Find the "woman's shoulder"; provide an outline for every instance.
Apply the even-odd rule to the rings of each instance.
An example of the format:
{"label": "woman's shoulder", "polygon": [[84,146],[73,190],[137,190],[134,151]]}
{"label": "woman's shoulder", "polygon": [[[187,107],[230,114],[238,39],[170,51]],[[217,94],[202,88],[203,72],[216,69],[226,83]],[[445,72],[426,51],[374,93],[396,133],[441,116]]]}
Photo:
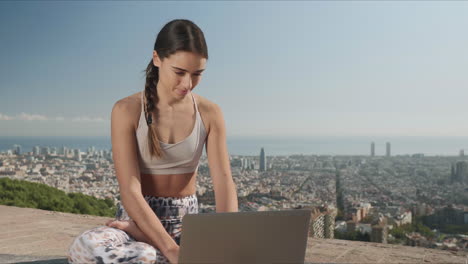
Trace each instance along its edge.
{"label": "woman's shoulder", "polygon": [[206,127],[208,132],[208,134],[211,129],[212,126],[218,126],[223,125],[223,116],[222,111],[220,106],[214,102],[211,101],[204,97],[197,94],[194,94],[195,99],[197,103],[199,111],[202,116],[205,121],[206,119]]}
{"label": "woman's shoulder", "polygon": [[119,118],[123,118],[128,119],[130,120],[127,120],[133,124],[139,125],[137,123],[139,119],[139,116],[141,108],[141,92],[138,92],[133,94],[126,97],[120,99],[115,102],[112,110],[114,113],[114,109],[118,109],[118,112],[116,112],[119,116]]}
{"label": "woman's shoulder", "polygon": [[221,109],[219,105],[212,101],[200,95],[194,93],[194,96],[198,106],[200,112],[210,115],[216,114],[216,113],[221,111]]}
{"label": "woman's shoulder", "polygon": [[120,99],[115,102],[114,106],[118,106],[119,108],[123,108],[126,110],[131,112],[136,111],[141,109],[141,92],[136,92],[138,93],[135,93],[126,97]]}

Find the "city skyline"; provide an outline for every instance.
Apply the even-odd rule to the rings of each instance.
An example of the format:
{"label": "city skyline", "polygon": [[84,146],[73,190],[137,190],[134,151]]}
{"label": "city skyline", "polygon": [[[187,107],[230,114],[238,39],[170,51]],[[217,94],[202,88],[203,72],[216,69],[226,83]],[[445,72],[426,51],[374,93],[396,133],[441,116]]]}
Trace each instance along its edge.
{"label": "city skyline", "polygon": [[203,77],[194,92],[220,105],[224,114],[228,137],[237,136],[442,136],[451,137],[468,135],[468,124],[464,119],[464,99],[468,97],[467,80],[465,76],[468,37],[460,33],[468,26],[468,2],[279,2],[223,2],[219,3],[191,2],[29,2],[0,2],[0,28],[3,38],[0,66],[0,136],[110,136],[110,114],[113,104],[120,99],[142,90],[144,82],[143,71],[150,58],[156,34],[164,24],[175,18],[187,18],[200,26],[206,37],[210,57]]}
{"label": "city skyline", "polygon": [[[96,145],[90,142],[86,144],[86,140],[79,143],[75,142],[71,145],[66,143],[66,139],[62,141],[53,143],[50,140],[49,143],[40,143],[32,141],[26,143],[26,145],[19,143],[21,141],[12,141],[8,144],[2,143],[2,137],[0,137],[0,154],[5,154],[10,155],[15,154],[30,153],[32,152],[35,156],[39,153],[48,154],[53,153],[58,154],[62,154],[68,151],[83,152],[98,151],[111,152],[113,147],[109,144],[105,144],[101,141]],[[278,153],[278,149],[284,148],[281,144],[275,146],[269,156],[287,156],[291,155],[320,156],[341,156],[382,157],[396,157],[400,156],[427,157],[435,156],[442,157],[464,157],[464,149],[460,149],[458,152],[446,153],[430,153],[417,151],[415,152],[399,152],[393,155],[390,149],[391,142],[385,142],[385,152],[376,151],[374,140],[370,144],[370,153],[331,153],[297,152],[289,150],[283,153]],[[263,171],[267,169],[269,165],[266,160],[267,155],[262,143],[254,144],[257,145],[262,145],[260,148],[259,162],[260,170]],[[254,151],[249,153],[245,152],[230,152],[230,156],[257,156]],[[228,142],[228,148],[239,144],[238,143]],[[246,163],[244,167],[249,167],[251,164]],[[203,155],[207,156],[204,148]]]}

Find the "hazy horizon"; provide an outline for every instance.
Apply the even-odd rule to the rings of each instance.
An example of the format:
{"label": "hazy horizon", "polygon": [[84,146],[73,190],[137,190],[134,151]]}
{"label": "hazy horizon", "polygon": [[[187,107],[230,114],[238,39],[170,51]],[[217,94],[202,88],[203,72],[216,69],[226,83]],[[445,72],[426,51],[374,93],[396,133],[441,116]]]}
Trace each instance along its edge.
{"label": "hazy horizon", "polygon": [[[391,156],[402,155],[423,154],[426,156],[443,156],[458,157],[461,149],[468,153],[468,137],[411,137],[407,136],[399,137],[335,137],[331,136],[325,137],[290,137],[280,136],[276,137],[266,136],[228,136],[227,141],[228,151],[230,155],[258,155],[263,147],[266,153],[273,156],[302,154],[307,155],[347,155],[370,156],[370,150],[371,142],[375,142],[375,154],[383,157],[386,153],[386,142],[391,143]],[[25,137],[17,136],[0,136],[0,152],[12,149],[14,144],[19,144],[24,152],[31,151],[34,146],[46,147],[46,146],[59,148],[65,146],[73,149],[78,148],[84,151],[93,145],[97,149],[111,149],[111,140],[109,136],[84,137],[62,136]]]}

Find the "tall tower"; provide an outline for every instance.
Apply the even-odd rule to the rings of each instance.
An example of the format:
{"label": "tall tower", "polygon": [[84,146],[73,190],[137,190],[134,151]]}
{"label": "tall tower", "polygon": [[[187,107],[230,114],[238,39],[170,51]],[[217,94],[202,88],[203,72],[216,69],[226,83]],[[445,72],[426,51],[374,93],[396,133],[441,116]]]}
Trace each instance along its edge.
{"label": "tall tower", "polygon": [[74,149],[74,154],[75,160],[82,162],[80,161],[82,161],[81,152],[80,154],[80,149]]}
{"label": "tall tower", "polygon": [[44,155],[49,155],[50,153],[50,147],[46,146],[45,146],[41,148],[41,154]]}
{"label": "tall tower", "polygon": [[386,145],[386,156],[389,157],[391,156],[391,147],[390,142],[387,142]]}
{"label": "tall tower", "polygon": [[13,147],[13,150],[16,155],[21,155],[22,151],[21,149],[22,149],[20,145],[15,144]]}
{"label": "tall tower", "polygon": [[371,157],[374,157],[375,155],[375,143],[373,142],[371,142]]}
{"label": "tall tower", "polygon": [[63,146],[62,147],[60,153],[61,154],[65,156],[67,155],[67,147]]}
{"label": "tall tower", "polygon": [[467,182],[468,184],[468,162],[462,161],[458,161],[455,166],[456,166],[455,180],[460,183]]}
{"label": "tall tower", "polygon": [[40,153],[40,147],[38,146],[34,146],[33,149],[33,155],[39,155]]}
{"label": "tall tower", "polygon": [[267,166],[266,162],[266,158],[263,146],[261,149],[260,156],[259,170],[262,171],[266,171]]}

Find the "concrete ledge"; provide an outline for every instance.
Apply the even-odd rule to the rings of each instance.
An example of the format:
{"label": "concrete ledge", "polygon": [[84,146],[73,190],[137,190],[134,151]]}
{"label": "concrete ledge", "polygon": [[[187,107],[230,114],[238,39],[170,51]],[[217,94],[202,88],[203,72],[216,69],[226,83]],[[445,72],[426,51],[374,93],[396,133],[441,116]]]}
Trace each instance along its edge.
{"label": "concrete ledge", "polygon": [[[111,218],[57,212],[35,209],[0,205],[0,259],[0,263],[67,263],[67,251],[74,238],[82,232],[97,226],[102,225]],[[460,263],[464,264],[468,263],[468,252],[456,252],[433,249],[367,242],[341,240],[335,239],[323,239],[309,238],[306,256],[306,263]]]}
{"label": "concrete ledge", "polygon": [[10,263],[31,264],[68,264],[67,258],[62,256],[45,256],[23,255],[16,255],[4,254],[0,254],[0,263]]}

